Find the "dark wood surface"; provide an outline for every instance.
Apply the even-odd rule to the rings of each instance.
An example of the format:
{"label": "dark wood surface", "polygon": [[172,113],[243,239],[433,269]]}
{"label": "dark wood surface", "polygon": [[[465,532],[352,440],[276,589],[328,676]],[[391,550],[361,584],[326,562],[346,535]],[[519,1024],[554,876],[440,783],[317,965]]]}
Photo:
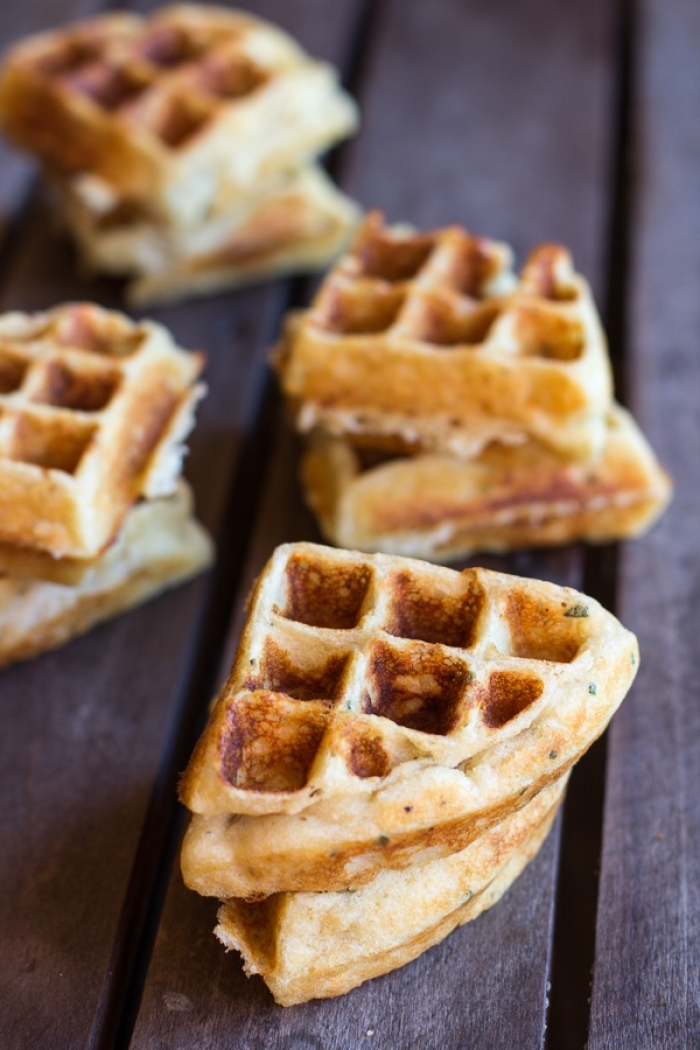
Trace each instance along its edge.
{"label": "dark wood surface", "polygon": [[[617,583],[620,617],[640,634],[644,665],[632,695],[615,720],[608,755],[599,749],[576,774],[569,808],[539,856],[496,907],[405,968],[339,998],[284,1010],[211,935],[217,904],[184,890],[176,861],[184,816],[175,803],[175,785],[235,645],[244,594],[276,542],[318,536],[296,485],[297,444],[283,421],[265,360],[285,308],[311,294],[302,282],[282,282],[153,312],[182,344],[207,351],[209,395],[201,407],[187,465],[200,516],[217,537],[220,557],[212,573],[58,651],[2,674],[4,724],[0,744],[0,815],[4,832],[0,877],[0,1046],[13,1050],[276,1048],[496,1048],[580,1050],[587,1036],[589,966],[595,962],[589,1048],[698,1047],[698,787],[694,609],[698,588],[697,521],[698,370],[694,342],[699,325],[700,165],[700,15],[692,0],[643,0],[634,20],[627,5],[539,0],[433,0],[251,1],[249,8],[286,26],[314,53],[340,65],[362,108],[362,131],[333,161],[337,180],[364,205],[421,225],[457,222],[512,242],[519,257],[542,239],[567,242],[607,313],[628,398],[679,485],[674,508],[652,535],[615,553],[575,548],[476,561],[590,589],[613,602]],[[80,278],[70,249],[55,235],[42,193],[30,195],[31,168],[5,145],[0,152],[0,220],[9,231],[0,262],[0,308],[36,308],[80,297],[120,306],[119,284]],[[1,6],[0,42],[105,6],[89,0],[29,0]],[[637,57],[628,98],[621,26]],[[603,836],[600,894],[595,904],[600,831]],[[619,101],[635,116],[630,140]],[[599,806],[607,784],[604,827]]]}
{"label": "dark wood surface", "polygon": [[700,412],[698,408],[700,303],[691,274],[700,274],[700,125],[697,119],[700,96],[700,8],[690,0],[665,4],[659,0],[646,0],[638,6],[635,61],[636,105],[632,154],[636,179],[632,207],[628,386],[631,405],[676,481],[676,496],[668,513],[648,538],[625,547],[618,586],[620,615],[639,635],[642,658],[639,680],[615,720],[611,731],[596,955],[589,1050],[688,1049],[700,1045],[700,646],[695,626],[700,599],[699,529],[700,525]]}

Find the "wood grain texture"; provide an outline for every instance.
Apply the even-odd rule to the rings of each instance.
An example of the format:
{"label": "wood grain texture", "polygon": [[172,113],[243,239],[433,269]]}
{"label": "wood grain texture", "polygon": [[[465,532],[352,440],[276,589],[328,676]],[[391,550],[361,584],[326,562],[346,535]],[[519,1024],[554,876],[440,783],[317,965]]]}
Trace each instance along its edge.
{"label": "wood grain texture", "polygon": [[631,272],[629,392],[632,407],[676,482],[675,502],[651,535],[624,550],[619,584],[621,618],[640,635],[641,667],[637,683],[614,723],[609,742],[609,765],[589,1050],[660,1050],[697,1047],[700,1043],[700,775],[699,650],[696,625],[700,593],[698,526],[700,519],[700,462],[698,458],[700,361],[696,350],[700,318],[697,278],[700,267],[700,127],[697,116],[700,105],[700,8],[690,0],[639,3],[634,167],[636,179]]}
{"label": "wood grain texture", "polygon": [[[377,5],[370,37],[361,56],[360,102],[363,115],[363,131],[343,152],[341,184],[367,206],[382,206],[391,220],[411,220],[420,225],[458,220],[514,241],[520,253],[538,241],[559,237],[571,244],[582,267],[601,287],[612,64],[610,26],[604,4],[556,6],[548,0],[484,5],[438,0],[429,5],[396,1]],[[132,1040],[133,1050],[251,1048],[463,1047],[531,1049],[543,1045],[557,840],[556,833],[530,868],[494,910],[402,970],[372,982],[338,1000],[312,1003],[286,1010],[275,1006],[259,979],[245,980],[238,957],[225,955],[210,934],[217,906],[184,890],[177,870],[173,874]],[[297,443],[280,422],[270,476],[249,553],[240,600],[276,543],[296,539],[318,539],[316,528],[302,504],[296,479]],[[582,552],[571,550],[487,560],[490,565],[577,585],[581,582]],[[242,617],[239,601],[229,640],[229,658]]]}

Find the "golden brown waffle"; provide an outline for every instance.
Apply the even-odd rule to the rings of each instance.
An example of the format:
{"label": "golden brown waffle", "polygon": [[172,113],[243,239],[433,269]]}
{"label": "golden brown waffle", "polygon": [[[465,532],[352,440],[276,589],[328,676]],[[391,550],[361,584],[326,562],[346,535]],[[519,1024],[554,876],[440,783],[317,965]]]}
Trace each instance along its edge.
{"label": "golden brown waffle", "polygon": [[567,250],[554,244],[533,251],[518,280],[511,270],[511,251],[504,245],[471,235],[457,226],[422,234],[403,227],[385,228],[379,215],[370,215],[353,249],[330,271],[310,309],[290,315],[277,357],[282,386],[302,432],[318,427],[334,434],[397,438],[426,450],[471,457],[493,439],[514,443],[531,436],[569,457],[590,458],[601,449],[612,386],[605,339],[588,286],[574,270]]}
{"label": "golden brown waffle", "polygon": [[108,212],[104,217],[90,207],[89,193],[85,193],[85,180],[61,180],[60,187],[66,220],[79,245],[85,263],[91,270],[136,276],[129,288],[129,298],[137,303],[161,301],[192,294],[206,294],[272,276],[318,268],[331,262],[342,251],[360,219],[358,207],[337,189],[321,168],[313,166],[280,177],[270,188],[190,231],[155,223],[147,213],[138,213],[122,220]]}
{"label": "golden brown waffle", "polygon": [[243,194],[285,169],[299,167],[354,128],[357,119],[354,104],[340,89],[332,67],[311,60],[283,31],[250,15],[207,5],[185,4],[165,8],[146,19],[132,14],[115,13],[29,38],[15,47],[7,57],[0,83],[0,124],[13,140],[64,172],[88,172],[102,180],[104,193],[127,206],[129,200],[141,201],[173,223],[189,226],[202,220],[220,196]]}
{"label": "golden brown waffle", "polygon": [[583,463],[564,459],[534,440],[514,447],[493,443],[471,461],[438,454],[397,455],[355,446],[345,439],[322,436],[313,441],[302,462],[302,478],[307,501],[319,520],[325,537],[338,546],[442,561],[465,557],[477,551],[503,552],[526,547],[568,543],[580,540],[603,542],[632,537],[651,527],[670,499],[672,485],[631,416],[617,405],[608,412],[606,442],[595,460]]}
{"label": "golden brown waffle", "polygon": [[261,897],[283,890],[336,890],[367,883],[385,868],[403,868],[424,856],[439,857],[461,849],[563,775],[603,730],[636,674],[637,640],[596,602],[570,589],[478,569],[459,572],[400,557],[360,554],[301,543],[278,547],[255,588],[234,668],[182,780],[181,798],[195,814],[186,837],[181,858],[186,883],[204,894],[222,897]]}
{"label": "golden brown waffle", "polygon": [[102,557],[94,561],[78,586],[67,586],[41,581],[0,579],[0,666],[28,658],[61,645],[99,623],[145,601],[200,572],[212,561],[213,545],[203,528],[191,518],[192,502],[189,488],[181,481],[177,492],[170,498],[142,501],[129,512],[117,540]]}
{"label": "golden brown waffle", "polygon": [[93,558],[114,539],[129,508],[140,495],[151,497],[173,493],[180,472],[183,440],[191,424],[194,405],[203,388],[194,385],[203,363],[201,356],[177,348],[165,328],[150,322],[133,322],[123,315],[89,304],[73,304],[37,314],[8,313],[0,317],[0,562],[10,570],[13,547],[21,554],[43,553],[56,558]]}
{"label": "golden brown waffle", "polygon": [[219,911],[216,934],[226,947],[238,949],[243,955],[246,974],[260,973],[279,1004],[286,1005],[342,994],[365,981],[403,965],[496,902],[534,856],[550,830],[566,784],[566,776],[461,851],[445,859],[415,865],[404,871],[387,871],[354,892],[279,894],[257,903],[229,900]]}

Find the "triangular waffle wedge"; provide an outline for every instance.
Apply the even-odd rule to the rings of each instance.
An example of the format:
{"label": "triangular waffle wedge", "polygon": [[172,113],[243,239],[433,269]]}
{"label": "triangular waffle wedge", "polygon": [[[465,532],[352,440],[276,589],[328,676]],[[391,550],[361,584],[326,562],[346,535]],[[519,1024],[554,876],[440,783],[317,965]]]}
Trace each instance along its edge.
{"label": "triangular waffle wedge", "polygon": [[366,555],[301,543],[278,547],[256,586],[233,670],[181,782],[181,798],[194,813],[181,854],[185,882],[204,894],[222,897],[262,897],[281,890],[331,890],[363,885],[385,868],[403,868],[422,857],[446,855],[461,849],[563,775],[601,733],[633,681],[638,661],[636,638],[596,602],[570,589],[479,569],[459,572],[396,556]]}
{"label": "triangular waffle wedge", "polygon": [[355,445],[344,439],[321,436],[311,443],[302,463],[302,476],[306,499],[317,516],[326,539],[342,547],[404,555],[440,561],[464,557],[478,551],[502,552],[532,546],[561,544],[581,540],[603,542],[635,536],[651,526],[670,499],[671,483],[631,416],[617,405],[607,415],[607,433],[603,450],[595,460],[583,463],[564,459],[534,440],[513,447],[494,442],[471,461],[437,454],[393,455]]}
{"label": "triangular waffle wedge", "polygon": [[93,564],[79,585],[72,587],[41,581],[0,579],[0,666],[22,660],[63,644],[99,623],[143,602],[201,572],[213,559],[212,543],[205,531],[191,516],[192,502],[189,487],[181,481],[175,494],[169,498],[141,501],[129,512],[115,544]]}
{"label": "triangular waffle wedge", "polygon": [[219,195],[246,194],[274,174],[303,165],[354,128],[357,114],[353,102],[340,90],[334,69],[311,59],[281,30],[248,14],[200,4],[168,6],[145,20],[133,14],[115,13],[33,37],[18,44],[7,56],[0,82],[0,124],[13,140],[64,172],[88,172],[102,179],[105,195],[145,202],[169,222],[190,226],[203,220]]}
{"label": "triangular waffle wedge", "polygon": [[80,247],[84,261],[91,270],[136,276],[129,288],[129,299],[138,303],[161,301],[192,294],[206,294],[268,277],[322,267],[332,261],[345,246],[359,219],[359,208],[337,189],[322,169],[314,166],[278,177],[265,191],[221,214],[216,214],[194,231],[155,223],[149,215],[131,216],[122,221],[108,213],[103,217],[91,209],[82,189],[84,182],[63,180],[60,186],[66,220]]}
{"label": "triangular waffle wedge", "polygon": [[353,892],[278,894],[256,904],[234,899],[224,903],[219,912],[216,934],[226,947],[240,950],[247,974],[260,973],[279,1004],[286,1005],[342,994],[369,979],[402,966],[495,903],[534,856],[550,830],[566,784],[566,776],[461,851],[446,858],[412,866],[404,871],[382,871],[372,883]]}
{"label": "triangular waffle wedge", "polygon": [[[0,317],[0,545],[19,548],[21,553],[41,552],[54,558],[94,558],[114,539],[127,512],[139,495],[158,496],[174,492],[180,470],[183,440],[192,422],[193,406],[204,388],[195,384],[204,358],[176,347],[165,328],[150,322],[133,322],[123,315],[89,304],[64,305],[41,314],[8,313]],[[0,560],[5,570],[12,569],[11,557]]]}
{"label": "triangular waffle wedge", "polygon": [[612,383],[605,339],[587,283],[574,270],[567,250],[552,244],[534,250],[517,280],[511,268],[511,251],[504,245],[471,235],[457,226],[422,234],[403,227],[386,228],[377,214],[370,215],[353,249],[341,259],[325,280],[310,309],[291,314],[276,357],[282,386],[302,432],[318,427],[337,435],[392,436],[429,450],[471,457],[494,438],[512,443],[532,437],[570,457],[589,458],[602,448]]}

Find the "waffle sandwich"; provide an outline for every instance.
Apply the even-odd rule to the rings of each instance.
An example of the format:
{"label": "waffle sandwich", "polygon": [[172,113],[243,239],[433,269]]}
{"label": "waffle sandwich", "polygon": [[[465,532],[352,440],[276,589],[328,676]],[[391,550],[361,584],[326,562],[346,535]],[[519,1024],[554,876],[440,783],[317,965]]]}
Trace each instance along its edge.
{"label": "waffle sandwich", "polygon": [[101,619],[202,569],[211,559],[211,543],[191,517],[191,500],[180,479],[184,442],[193,422],[194,407],[204,391],[199,379],[204,358],[177,347],[164,327],[147,321],[135,323],[122,314],[84,303],[64,305],[39,314],[10,313],[0,316],[0,569],[0,662],[8,662],[58,643]]}
{"label": "waffle sandwich", "polygon": [[[277,943],[301,937],[309,954],[316,938],[305,919],[285,917],[327,913],[346,891],[366,889],[367,916],[383,895],[381,877],[399,893],[442,886],[461,869],[468,884],[486,854],[479,893],[492,883],[505,889],[530,854],[527,841],[555,806],[570,768],[604,729],[634,679],[638,660],[636,638],[594,601],[571,589],[479,569],[459,572],[396,556],[359,554],[299,542],[278,548],[255,586],[234,666],[181,782],[181,797],[193,814],[182,848],[182,874],[189,887],[226,901],[220,931],[225,942],[241,946],[249,968],[277,979]],[[420,921],[372,960],[359,960],[347,971],[353,984],[409,958],[471,915],[457,891],[444,899],[439,888]],[[329,925],[339,943],[312,963],[290,961],[293,985],[304,970],[322,975],[315,995],[334,994],[348,928],[354,928],[355,905],[348,901]],[[390,903],[379,927],[392,926]],[[550,800],[541,811],[535,803],[544,794]],[[507,847],[510,826],[521,830]],[[264,903],[250,910],[241,900]],[[283,1001],[299,992],[282,990]]]}
{"label": "waffle sandwich", "polygon": [[584,540],[597,543],[637,536],[650,527],[666,506],[671,494],[671,483],[629,413],[615,405],[608,412],[604,447],[593,463],[567,459],[532,439],[518,446],[494,443],[469,460],[437,453],[402,454],[355,444],[346,438],[318,435],[310,444],[302,462],[302,480],[307,499],[327,539],[341,547],[406,555],[440,561],[467,557],[477,551],[505,552],[524,547],[549,546]]}
{"label": "waffle sandwich", "polygon": [[[320,153],[350,133],[357,124],[357,108],[339,86],[336,72],[327,64],[313,60],[283,31],[248,14],[207,5],[183,4],[165,8],[146,18],[127,13],[113,13],[24,40],[8,54],[0,78],[0,124],[11,139],[40,158],[66,204],[67,224],[75,233],[88,263],[144,278],[133,290],[136,298],[164,298],[214,289],[293,269],[324,265],[340,250],[356,218],[354,207],[338,192],[305,184],[303,177]],[[295,229],[289,219],[282,221],[278,242],[271,238],[289,201],[289,179],[303,179],[295,188],[305,214]],[[251,243],[263,242],[252,267],[235,263]],[[119,256],[111,259],[110,246],[119,244]]]}
{"label": "waffle sandwich", "polygon": [[342,547],[438,560],[458,559],[479,550],[496,552],[583,540],[601,542],[636,536],[650,526],[670,499],[672,485],[631,417],[615,404],[606,341],[588,285],[574,269],[570,254],[560,245],[544,245],[532,252],[519,275],[514,273],[509,246],[472,235],[456,226],[425,233],[406,227],[386,227],[379,213],[370,214],[355,244],[325,279],[309,309],[290,313],[274,358],[291,416],[308,443],[301,470],[304,492],[326,538]]}

